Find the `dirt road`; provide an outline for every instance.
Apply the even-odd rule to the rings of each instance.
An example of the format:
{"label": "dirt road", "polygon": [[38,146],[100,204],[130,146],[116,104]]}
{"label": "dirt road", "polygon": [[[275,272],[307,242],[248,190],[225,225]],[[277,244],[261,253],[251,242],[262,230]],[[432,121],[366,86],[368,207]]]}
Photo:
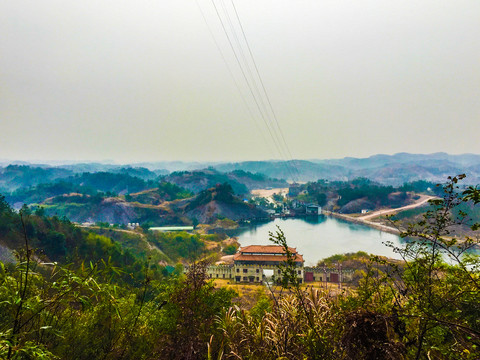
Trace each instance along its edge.
{"label": "dirt road", "polygon": [[367,220],[383,215],[393,214],[402,211],[418,207],[424,204],[430,200],[433,199],[438,198],[438,197],[426,195],[420,195],[420,199],[418,199],[415,203],[401,207],[392,209],[386,209],[375,211],[363,216],[357,217],[357,219],[362,220]]}

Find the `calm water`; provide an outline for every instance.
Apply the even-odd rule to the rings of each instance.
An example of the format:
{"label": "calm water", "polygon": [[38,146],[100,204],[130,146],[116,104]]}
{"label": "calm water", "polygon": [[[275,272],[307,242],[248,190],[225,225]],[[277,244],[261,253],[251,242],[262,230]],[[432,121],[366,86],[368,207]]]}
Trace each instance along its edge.
{"label": "calm water", "polygon": [[253,225],[234,234],[239,240],[241,247],[254,244],[261,245],[273,244],[269,240],[269,231],[275,232],[277,224],[283,231],[287,239],[289,246],[295,247],[304,257],[306,265],[314,265],[321,259],[336,254],[349,252],[364,251],[372,254],[383,255],[396,258],[399,256],[382,243],[389,240],[398,246],[401,240],[398,236],[367,227],[333,218],[321,216],[314,220],[294,219],[276,219],[269,223]]}

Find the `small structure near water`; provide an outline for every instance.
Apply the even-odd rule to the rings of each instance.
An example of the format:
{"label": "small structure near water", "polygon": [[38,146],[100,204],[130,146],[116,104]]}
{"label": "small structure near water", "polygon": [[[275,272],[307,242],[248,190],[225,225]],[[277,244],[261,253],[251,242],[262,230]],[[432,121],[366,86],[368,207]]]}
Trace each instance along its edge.
{"label": "small structure near water", "polygon": [[169,226],[167,227],[150,227],[149,230],[154,231],[159,231],[163,232],[172,231],[193,231],[195,227],[191,226]]}

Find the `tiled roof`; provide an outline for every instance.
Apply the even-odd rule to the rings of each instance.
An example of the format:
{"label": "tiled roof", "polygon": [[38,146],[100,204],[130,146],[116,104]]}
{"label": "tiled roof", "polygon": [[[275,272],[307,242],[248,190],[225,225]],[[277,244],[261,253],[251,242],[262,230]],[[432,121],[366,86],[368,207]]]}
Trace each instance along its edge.
{"label": "tiled roof", "polygon": [[[234,256],[234,261],[247,261],[260,262],[258,261],[277,262],[286,261],[288,257],[284,256],[285,252],[282,246],[274,245],[251,245],[244,247],[240,248],[238,252]],[[303,256],[297,253],[296,248],[289,247],[289,251],[295,256],[295,262],[303,262]]]}
{"label": "tiled roof", "polygon": [[[273,255],[242,255],[241,253],[237,253],[234,257],[234,261],[242,261],[263,262],[279,262],[286,261],[287,257],[285,256]],[[299,254],[296,254],[295,259],[296,262],[302,262],[303,264],[303,256]]]}
{"label": "tiled roof", "polygon": [[[249,246],[243,247],[239,249],[239,252],[246,253],[271,253],[273,254],[284,253],[284,250],[282,246],[276,245],[251,245]],[[297,252],[296,248],[289,247],[290,252],[294,253],[298,253]]]}

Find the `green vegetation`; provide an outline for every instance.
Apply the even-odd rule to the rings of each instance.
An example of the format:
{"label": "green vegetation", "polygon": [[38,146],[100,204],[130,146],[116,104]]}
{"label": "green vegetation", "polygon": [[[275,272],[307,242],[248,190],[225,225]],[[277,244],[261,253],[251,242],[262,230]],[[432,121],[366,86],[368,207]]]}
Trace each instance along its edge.
{"label": "green vegetation", "polygon": [[212,169],[204,169],[206,170],[186,171],[182,171],[174,172],[168,176],[164,177],[164,181],[176,184],[194,193],[198,193],[209,188],[215,187],[218,184],[229,184],[235,194],[247,194],[249,191],[245,185],[234,178]]}
{"label": "green vegetation", "polygon": [[289,197],[307,203],[315,203],[330,210],[337,211],[343,213],[352,213],[359,212],[363,209],[374,210],[383,207],[401,207],[409,204],[414,200],[418,199],[418,193],[422,193],[432,195],[442,196],[443,190],[434,183],[425,181],[418,181],[407,183],[398,187],[381,185],[366,178],[358,178],[348,182],[340,181],[329,182],[325,180],[321,180],[300,185],[298,184],[290,187]]}
{"label": "green vegetation", "polygon": [[48,167],[38,167],[22,165],[8,165],[8,166],[0,170],[0,191],[7,193],[15,190],[18,188],[24,188],[34,186],[42,183],[46,183],[54,181],[58,179],[65,178],[73,174],[71,171],[64,169]]}
{"label": "green vegetation", "polygon": [[156,185],[156,188],[151,189],[137,193],[125,195],[125,200],[129,202],[136,202],[142,204],[159,205],[166,201],[172,201],[176,200],[189,198],[195,195],[189,191],[174,184],[162,181]]}
{"label": "green vegetation", "polygon": [[232,290],[220,289],[214,290],[213,285],[205,280],[205,266],[193,266],[185,277],[178,272],[162,280],[152,277],[153,271],[146,266],[141,283],[136,286],[111,282],[112,274],[122,271],[106,263],[92,264],[73,270],[57,265],[41,265],[27,250],[27,254],[20,256],[18,265],[6,267],[0,263],[0,358],[5,359],[189,359],[205,358],[206,346],[212,334],[216,333],[215,318],[225,312],[235,294]]}
{"label": "green vegetation", "polygon": [[98,192],[95,189],[66,182],[62,180],[54,183],[44,183],[31,187],[18,189],[7,197],[6,196],[8,202],[13,204],[19,202],[29,204],[42,202],[46,199],[60,195],[73,193],[85,195],[94,195]]}
{"label": "green vegetation", "polygon": [[343,265],[353,261],[360,260],[370,259],[370,255],[367,253],[363,251],[357,251],[359,252],[351,253],[337,254],[323,259],[319,261],[318,262],[317,266],[323,265],[324,264],[328,266],[339,264]]}
{"label": "green vegetation", "polygon": [[234,196],[234,191],[230,184],[225,183],[223,184],[217,184],[214,188],[205,190],[199,193],[188,205],[186,209],[187,211],[207,204],[212,201],[220,201],[229,204],[234,204],[241,203],[241,201],[238,197]]}
{"label": "green vegetation", "polygon": [[266,198],[262,197],[252,197],[248,200],[250,204],[258,206],[265,209],[275,209],[275,204],[267,200]]}
{"label": "green vegetation", "polygon": [[[480,189],[471,187],[462,192],[457,184],[464,176],[452,177],[443,188],[444,198],[431,201],[431,206],[419,221],[402,228],[402,236],[411,238],[395,250],[403,259],[402,263],[362,253],[338,255],[322,260],[327,264],[361,261],[364,267],[356,287],[332,292],[306,287],[300,283],[293,255],[289,251],[287,240],[281,230],[271,235],[271,240],[284,248],[288,260],[279,267],[283,280],[281,288],[271,288],[270,295],[259,294],[253,308],[241,308],[234,303],[235,292],[226,288],[216,289],[206,274],[207,261],[192,262],[185,275],[179,265],[172,269],[161,266],[148,244],[157,247],[173,260],[202,259],[209,255],[200,236],[183,233],[124,233],[118,229],[102,228],[91,231],[80,230],[65,219],[46,217],[42,208],[32,214],[26,206],[17,214],[0,196],[0,240],[17,250],[17,263],[0,264],[0,358],[11,359],[256,359],[270,360],[342,359],[399,359],[464,359],[471,360],[480,358],[480,289],[479,256],[470,251],[480,243],[473,237],[460,240],[451,237],[451,229],[470,217],[458,208],[480,204]],[[144,245],[138,252],[129,249],[137,241]],[[470,230],[477,231],[480,224],[469,222]],[[219,237],[205,237],[218,243]]]}
{"label": "green vegetation", "polygon": [[162,181],[159,184],[157,192],[160,196],[161,198],[169,201],[188,198],[193,196],[193,194],[185,189],[178,186],[177,185]]}
{"label": "green vegetation", "polygon": [[386,187],[373,185],[366,181],[364,183],[352,183],[352,186],[340,188],[337,192],[341,198],[337,202],[339,206],[343,206],[351,201],[363,198],[366,198],[370,201],[381,206],[390,205],[393,207],[398,207],[404,205],[404,200],[406,200],[407,196],[405,192],[401,193],[402,197],[393,205],[389,195],[395,191],[393,187],[389,186]]}
{"label": "green vegetation", "polygon": [[176,261],[182,259],[189,260],[191,261],[202,257],[206,252],[205,244],[201,240],[199,235],[192,235],[185,232],[148,232],[147,237],[148,241],[162,250],[171,260]]}
{"label": "green vegetation", "polygon": [[232,244],[233,245],[229,245],[224,248],[223,251],[226,255],[233,255],[237,252],[238,246],[236,246]]}
{"label": "green vegetation", "polygon": [[443,188],[436,183],[434,183],[429,181],[421,180],[417,180],[419,181],[415,181],[408,183],[406,183],[398,189],[402,190],[400,191],[412,191],[418,193],[430,193],[434,194],[438,196],[443,196]]}
{"label": "green vegetation", "polygon": [[103,192],[119,193],[121,192],[132,193],[144,190],[155,186],[155,182],[151,181],[144,181],[143,179],[126,174],[105,172],[97,172],[95,173],[83,173],[79,175],[78,174],[67,180],[74,184],[91,187]]}

